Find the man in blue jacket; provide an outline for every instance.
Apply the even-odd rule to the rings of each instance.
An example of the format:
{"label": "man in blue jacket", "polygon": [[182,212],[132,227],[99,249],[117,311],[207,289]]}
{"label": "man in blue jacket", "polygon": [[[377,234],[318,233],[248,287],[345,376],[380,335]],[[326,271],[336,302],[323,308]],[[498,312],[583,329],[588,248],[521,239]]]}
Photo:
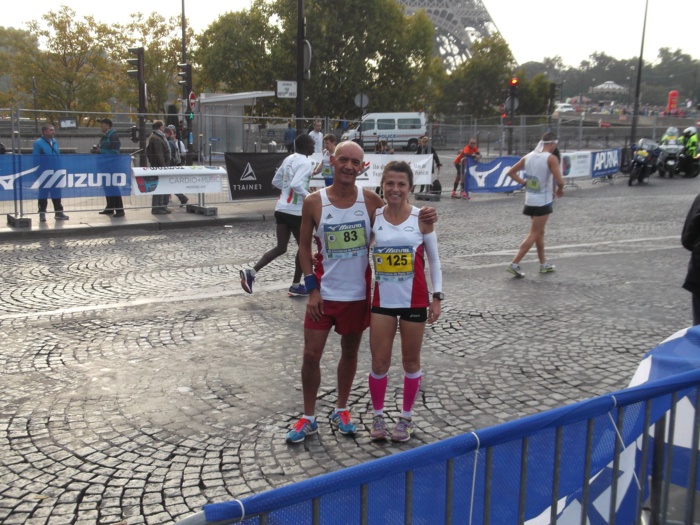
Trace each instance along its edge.
{"label": "man in blue jacket", "polygon": [[[41,222],[46,222],[46,214],[48,202],[48,196],[51,195],[56,220],[66,220],[70,218],[63,213],[63,206],[62,206],[60,189],[56,188],[47,189],[40,189],[38,203],[40,219]],[[59,145],[56,139],[54,138],[55,130],[53,125],[47,123],[42,126],[42,136],[34,142],[33,149],[33,155],[60,155]]]}

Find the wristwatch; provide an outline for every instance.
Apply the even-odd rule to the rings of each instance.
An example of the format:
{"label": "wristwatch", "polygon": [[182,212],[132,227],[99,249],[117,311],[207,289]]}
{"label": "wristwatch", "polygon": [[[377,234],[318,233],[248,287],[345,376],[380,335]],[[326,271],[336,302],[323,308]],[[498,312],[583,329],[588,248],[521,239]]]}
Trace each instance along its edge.
{"label": "wristwatch", "polygon": [[443,301],[445,296],[444,293],[440,292],[436,292],[434,293],[433,294],[433,299],[435,299],[439,301]]}

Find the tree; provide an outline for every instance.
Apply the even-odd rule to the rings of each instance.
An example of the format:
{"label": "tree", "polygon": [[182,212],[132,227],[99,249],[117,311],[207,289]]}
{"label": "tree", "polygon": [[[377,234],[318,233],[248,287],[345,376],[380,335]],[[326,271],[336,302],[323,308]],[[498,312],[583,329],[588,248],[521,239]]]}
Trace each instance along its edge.
{"label": "tree", "polygon": [[[392,0],[377,0],[370,2],[359,0],[346,0],[342,2],[306,2],[306,22],[307,38],[312,46],[311,79],[304,84],[306,115],[322,115],[359,117],[362,111],[353,104],[356,94],[362,92],[368,95],[370,103],[367,111],[421,110],[428,87],[432,65],[432,25],[423,12],[409,17],[405,16],[402,7]],[[270,7],[281,23],[281,36],[272,49],[274,70],[278,79],[296,79],[297,2],[293,0],[276,0]]]}
{"label": "tree", "polygon": [[[37,106],[53,110],[78,111],[76,121],[80,124],[82,112],[111,110],[110,100],[113,96],[111,82],[114,77],[114,61],[116,44],[120,36],[115,30],[104,24],[98,23],[90,16],[78,21],[74,11],[62,5],[58,12],[51,11],[43,16],[44,27],[34,20],[28,24],[30,33],[36,36],[39,46],[31,39],[21,39],[13,43],[14,50],[12,71],[15,87],[25,93],[32,93],[34,77],[36,84]],[[47,116],[52,120],[56,119],[56,114]]]}
{"label": "tree", "polygon": [[[132,67],[125,64],[126,58],[134,58],[128,52],[128,48],[144,46],[144,74],[147,87],[147,109],[149,113],[156,114],[164,113],[167,102],[181,97],[181,90],[177,81],[178,65],[181,61],[182,38],[180,17],[172,17],[167,20],[160,14],[154,12],[146,17],[141,13],[131,14],[131,20],[123,29],[123,34],[130,35],[119,47],[121,66],[119,74],[120,95],[133,107],[138,107],[138,91],[133,80],[126,75],[126,71]],[[187,42],[193,38],[192,30],[188,29],[186,36]],[[194,81],[198,77],[193,73]]]}
{"label": "tree", "polygon": [[0,27],[0,62],[6,65],[6,69],[0,77],[0,107],[7,107],[19,105],[27,105],[31,104],[31,99],[29,93],[23,92],[16,84],[16,79],[25,67],[19,60],[15,60],[18,47],[34,48],[38,50],[38,40],[28,31],[11,28],[4,28]]}
{"label": "tree", "polygon": [[264,90],[272,90],[275,86],[275,74],[272,65],[272,48],[279,37],[279,29],[269,22],[269,10],[262,0],[256,0],[250,9],[238,12],[230,12],[221,16],[197,37],[197,49],[194,56],[201,67],[201,75],[198,81],[203,89],[214,91],[241,92]]}
{"label": "tree", "polygon": [[490,36],[474,43],[471,58],[458,66],[443,87],[443,93],[438,104],[438,111],[446,115],[470,115],[476,118],[497,115],[499,106],[504,102],[506,96],[503,91],[515,68],[515,61],[506,41],[499,35]]}

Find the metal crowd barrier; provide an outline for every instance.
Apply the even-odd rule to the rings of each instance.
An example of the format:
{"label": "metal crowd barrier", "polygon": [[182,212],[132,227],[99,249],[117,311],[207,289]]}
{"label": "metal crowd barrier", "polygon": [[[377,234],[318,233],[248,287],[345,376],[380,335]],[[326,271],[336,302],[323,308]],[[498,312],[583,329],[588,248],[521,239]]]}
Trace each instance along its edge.
{"label": "metal crowd barrier", "polygon": [[[302,523],[306,524],[347,523],[369,524],[418,523],[521,525],[609,523],[621,525],[694,523],[695,494],[698,489],[698,436],[700,432],[700,370],[695,370],[438,442],[238,500],[204,506],[202,511],[178,521],[176,525]],[[692,438],[687,443],[674,432],[680,421],[690,424]]]}

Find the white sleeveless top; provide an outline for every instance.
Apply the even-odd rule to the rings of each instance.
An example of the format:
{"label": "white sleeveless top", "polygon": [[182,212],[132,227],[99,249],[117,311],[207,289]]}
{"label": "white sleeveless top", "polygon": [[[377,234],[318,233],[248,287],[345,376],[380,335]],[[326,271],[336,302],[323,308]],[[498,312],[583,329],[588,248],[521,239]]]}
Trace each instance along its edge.
{"label": "white sleeveless top", "polygon": [[373,229],[375,243],[372,251],[375,273],[375,282],[372,306],[387,308],[426,308],[429,304],[428,289],[425,274],[425,248],[418,218],[419,209],[413,205],[410,216],[401,224],[393,225],[383,217],[386,206],[376,211]]}
{"label": "white sleeveless top", "polygon": [[550,153],[546,152],[531,152],[525,158],[525,186],[526,192],[525,201],[525,205],[532,206],[544,206],[552,203],[553,199],[554,179],[547,163]]}
{"label": "white sleeveless top", "polygon": [[357,198],[355,203],[347,209],[337,208],[331,204],[325,187],[319,190],[322,202],[321,219],[314,236],[315,241],[320,258],[314,270],[320,284],[320,292],[323,299],[344,302],[363,300],[368,300],[371,280],[371,270],[368,257],[371,227],[369,214],[365,204],[362,188],[357,187]]}

